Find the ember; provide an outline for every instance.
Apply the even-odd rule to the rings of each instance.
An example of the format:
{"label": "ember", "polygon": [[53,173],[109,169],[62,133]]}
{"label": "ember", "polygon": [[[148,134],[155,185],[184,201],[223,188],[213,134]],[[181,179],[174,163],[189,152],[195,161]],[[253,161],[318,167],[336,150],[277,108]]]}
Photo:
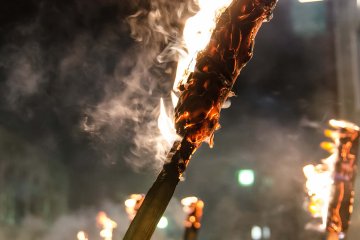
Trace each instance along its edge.
{"label": "ember", "polygon": [[340,235],[344,235],[348,228],[353,207],[354,197],[354,184],[356,172],[356,158],[358,149],[359,137],[359,127],[351,123],[343,121],[331,120],[329,125],[335,130],[326,130],[325,135],[333,140],[333,142],[327,142],[320,144],[323,148],[331,153],[331,156],[326,159],[320,164],[316,166],[310,165],[304,167],[304,173],[307,179],[306,187],[309,198],[308,209],[314,218],[321,218],[322,222],[318,229],[326,230],[331,239],[338,239]]}

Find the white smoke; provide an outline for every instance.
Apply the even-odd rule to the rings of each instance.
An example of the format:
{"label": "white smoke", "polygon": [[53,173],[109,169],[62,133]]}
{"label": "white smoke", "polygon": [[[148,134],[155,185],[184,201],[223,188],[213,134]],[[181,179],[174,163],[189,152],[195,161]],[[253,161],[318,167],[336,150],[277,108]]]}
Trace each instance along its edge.
{"label": "white smoke", "polygon": [[116,138],[116,135],[121,135],[128,131],[132,133],[133,144],[132,155],[125,158],[135,169],[139,169],[150,166],[156,169],[161,167],[170,147],[161,136],[157,126],[157,119],[159,115],[159,99],[164,94],[169,101],[169,95],[173,81],[176,60],[179,54],[183,51],[181,42],[181,26],[187,17],[195,11],[196,5],[193,1],[182,1],[178,2],[159,0],[150,2],[148,9],[140,9],[134,14],[126,18],[130,28],[131,35],[137,43],[126,52],[122,53],[116,68],[113,81],[108,82],[105,86],[106,97],[95,108],[89,109],[82,128],[99,136],[104,141],[108,142]]}

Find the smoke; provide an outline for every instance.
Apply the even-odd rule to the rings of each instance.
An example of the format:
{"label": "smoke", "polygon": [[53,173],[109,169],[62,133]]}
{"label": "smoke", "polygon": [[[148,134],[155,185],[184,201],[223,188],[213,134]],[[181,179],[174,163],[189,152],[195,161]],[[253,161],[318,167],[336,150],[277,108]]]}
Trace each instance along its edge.
{"label": "smoke", "polygon": [[[2,100],[6,103],[7,108],[10,110],[18,109],[19,106],[23,106],[24,102],[38,92],[41,85],[44,80],[42,68],[43,68],[42,50],[38,42],[32,39],[28,41],[19,40],[15,41],[11,41],[0,49],[0,66],[1,70],[5,70],[5,74],[6,80],[2,82],[2,90],[0,90],[4,97]],[[36,23],[31,23],[27,25],[16,26],[12,32],[11,37],[22,39],[34,34],[36,31]]]}
{"label": "smoke", "polygon": [[[34,15],[27,21],[12,22],[10,28],[5,28],[4,43],[0,49],[0,63],[3,79],[0,83],[4,110],[14,112],[30,121],[39,121],[41,112],[50,112],[74,129],[73,134],[80,134],[81,129],[91,134],[94,148],[100,152],[106,163],[114,163],[123,157],[134,169],[157,168],[161,166],[169,146],[162,138],[157,127],[157,120],[159,113],[159,101],[161,96],[170,103],[170,95],[178,53],[183,51],[181,35],[183,22],[198,9],[196,3],[191,0],[171,2],[163,0],[134,2],[125,5],[114,1],[99,1],[93,4],[78,0],[73,4],[49,3],[44,1],[34,4]],[[127,153],[119,152],[119,148],[127,148]],[[41,106],[37,106],[39,99],[44,100]],[[132,146],[119,146],[125,143]],[[61,113],[67,111],[66,115]]]}
{"label": "smoke", "polygon": [[[156,169],[160,168],[170,147],[161,136],[157,126],[157,119],[159,115],[159,98],[164,95],[168,101],[174,75],[177,56],[182,51],[181,36],[181,26],[188,15],[192,13],[196,5],[191,1],[178,1],[174,2],[160,0],[149,2],[149,6],[140,9],[135,13],[127,18],[132,38],[138,43],[131,47],[123,53],[115,68],[114,79],[105,85],[105,96],[99,104],[86,112],[87,117],[83,123],[84,130],[91,132],[98,136],[108,144],[124,132],[129,131],[133,141],[132,154],[125,159],[136,169],[143,169],[149,166]],[[112,151],[107,150],[108,157]]]}

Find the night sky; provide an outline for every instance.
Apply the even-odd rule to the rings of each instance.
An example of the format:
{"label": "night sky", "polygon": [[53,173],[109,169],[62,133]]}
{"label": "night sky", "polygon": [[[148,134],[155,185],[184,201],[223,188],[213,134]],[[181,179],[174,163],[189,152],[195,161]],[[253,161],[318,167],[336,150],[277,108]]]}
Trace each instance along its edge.
{"label": "night sky", "polygon": [[[156,147],[160,140],[156,122],[159,111],[159,100],[162,96],[170,107],[170,94],[177,55],[168,48],[178,44],[182,24],[196,6],[188,1],[144,0],[129,1],[101,0],[24,1],[14,0],[2,2],[0,10],[0,239],[74,239],[78,230],[83,229],[96,236],[95,216],[97,211],[105,210],[120,224],[113,239],[120,239],[129,224],[123,208],[123,202],[129,194],[146,192],[157,175],[164,155],[156,157]],[[234,90],[237,96],[231,99],[231,107],[222,111],[221,122],[222,127],[215,135],[215,144],[212,150],[205,143],[193,157],[185,175],[186,181],[180,183],[168,211],[171,226],[166,230],[157,230],[155,239],[181,239],[183,218],[179,201],[183,196],[196,195],[205,201],[205,209],[200,239],[251,239],[250,230],[253,225],[270,226],[272,239],[290,240],[311,239],[315,233],[303,230],[309,218],[303,207],[304,199],[302,165],[318,162],[328,155],[318,147],[324,139],[322,132],[328,120],[337,116],[337,103],[331,2],[313,3],[305,6],[294,0],[280,0],[270,23],[264,23],[256,39],[254,57],[241,73]],[[237,182],[237,170],[249,168],[255,170],[255,184],[251,187],[240,187]]]}

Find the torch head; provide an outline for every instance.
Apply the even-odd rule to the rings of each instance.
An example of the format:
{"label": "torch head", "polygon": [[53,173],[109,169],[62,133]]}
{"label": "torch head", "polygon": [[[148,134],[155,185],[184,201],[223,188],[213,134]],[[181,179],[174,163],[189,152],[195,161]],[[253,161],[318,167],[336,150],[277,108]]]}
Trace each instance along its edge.
{"label": "torch head", "polygon": [[184,224],[186,228],[190,228],[199,229],[201,226],[201,220],[203,213],[204,202],[201,200],[195,197],[189,197],[182,199],[181,204],[182,202],[184,212],[188,214],[188,215],[184,223]]}

